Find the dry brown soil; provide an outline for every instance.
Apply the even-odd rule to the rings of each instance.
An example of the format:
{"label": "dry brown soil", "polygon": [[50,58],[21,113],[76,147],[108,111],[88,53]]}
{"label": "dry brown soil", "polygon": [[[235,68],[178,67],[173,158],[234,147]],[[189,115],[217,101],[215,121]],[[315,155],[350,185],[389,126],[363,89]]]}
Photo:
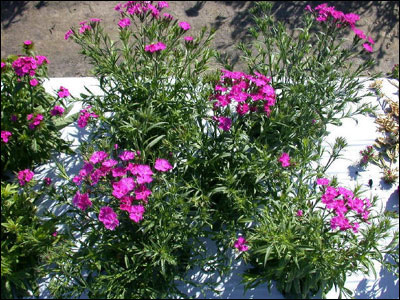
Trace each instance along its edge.
{"label": "dry brown soil", "polygon": [[[49,77],[71,77],[90,76],[90,66],[79,53],[79,46],[70,41],[64,41],[64,34],[72,26],[78,27],[79,22],[93,18],[100,18],[107,32],[116,40],[119,15],[113,8],[119,2],[115,1],[1,1],[1,58],[11,54],[21,54],[20,48],[24,40],[31,39],[35,44],[36,53],[47,56],[50,60]],[[253,22],[248,10],[255,4],[251,1],[169,1],[170,7],[165,10],[179,20],[188,22],[192,25],[193,31],[197,31],[203,26],[212,26],[218,29],[213,43],[217,49],[228,56],[236,64],[235,69],[239,69],[243,66],[239,60],[240,52],[234,48],[238,41],[248,41],[246,34],[248,28]],[[362,16],[357,25],[376,41],[373,56],[377,62],[373,71],[381,71],[385,73],[391,70],[394,64],[399,64],[399,5],[397,1],[327,1],[327,3],[346,13],[353,12]],[[309,3],[313,8],[322,1],[274,1],[273,11],[277,19],[285,21],[289,31],[299,25],[298,19],[304,12],[304,7]],[[364,59],[360,58],[356,64]]]}

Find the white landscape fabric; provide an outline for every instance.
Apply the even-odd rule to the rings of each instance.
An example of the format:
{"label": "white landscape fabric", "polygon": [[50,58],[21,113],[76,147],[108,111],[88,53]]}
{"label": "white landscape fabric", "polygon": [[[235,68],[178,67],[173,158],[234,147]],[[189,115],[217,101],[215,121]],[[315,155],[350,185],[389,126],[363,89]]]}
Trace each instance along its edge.
{"label": "white landscape fabric", "polygon": [[[348,146],[343,153],[343,158],[335,162],[328,170],[327,174],[329,178],[336,176],[340,184],[348,188],[354,188],[356,184],[362,184],[367,191],[364,195],[372,198],[375,194],[379,197],[381,205],[388,210],[399,210],[399,204],[398,185],[388,186],[381,179],[382,174],[380,168],[371,164],[363,171],[356,166],[361,157],[359,152],[368,146],[374,144],[375,139],[382,135],[377,130],[377,125],[373,116],[357,116],[357,122],[350,119],[344,119],[342,127],[328,126],[330,133],[326,141],[326,145],[334,142],[336,137],[342,136],[347,139]],[[188,276],[200,282],[211,281],[219,283],[217,290],[221,291],[220,295],[210,291],[202,294],[199,289],[182,285],[180,290],[195,298],[246,299],[283,299],[282,295],[274,287],[269,293],[265,284],[244,293],[244,286],[240,284],[241,276],[246,267],[242,261],[234,261],[231,274],[221,278],[216,274],[212,276],[203,274],[198,270],[192,271]],[[354,274],[348,278],[345,286],[354,292],[356,299],[399,299],[399,279],[377,265],[377,279],[372,273],[367,276],[360,274]],[[67,88],[74,97],[80,98],[80,93],[86,93],[85,86],[97,95],[101,95],[101,90],[98,86],[97,78],[85,77],[83,78],[52,78],[44,83],[46,90],[54,95],[60,86]],[[86,130],[79,128],[76,124],[72,124],[63,130],[63,138],[73,142],[73,148],[77,147],[79,143],[87,134]],[[398,101],[398,89],[391,83],[398,84],[398,80],[383,79],[383,93],[395,101]],[[54,177],[56,173],[54,162],[35,169],[35,173],[43,177],[47,176]],[[67,174],[73,174],[79,171],[80,166],[73,165],[73,160],[64,155],[60,155],[58,159],[66,164]],[[365,98],[362,100],[379,106],[382,114],[382,99],[374,96]],[[46,280],[41,287],[41,298],[51,297],[46,288]],[[327,299],[338,299],[339,292],[334,289],[327,294]],[[70,113],[78,112],[82,107],[77,103]],[[205,241],[210,247],[210,251],[215,245],[210,241]],[[367,186],[370,179],[372,179],[373,184],[371,189]],[[364,88],[368,89],[373,80],[365,84]]]}

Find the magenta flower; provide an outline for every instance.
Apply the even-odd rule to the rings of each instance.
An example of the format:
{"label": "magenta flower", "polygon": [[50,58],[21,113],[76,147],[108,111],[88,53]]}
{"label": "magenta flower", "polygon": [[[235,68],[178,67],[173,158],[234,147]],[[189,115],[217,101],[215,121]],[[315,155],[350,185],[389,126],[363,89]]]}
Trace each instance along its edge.
{"label": "magenta flower", "polygon": [[80,112],[80,115],[77,122],[79,127],[82,128],[86,127],[89,120],[89,118],[96,118],[99,116],[94,113],[90,112],[88,112],[88,109],[90,109],[90,107],[89,105],[86,109],[82,109]]}
{"label": "magenta flower", "polygon": [[50,63],[47,57],[45,56],[41,56],[39,55],[35,57],[36,60],[38,65],[40,66],[41,65],[44,63],[50,64],[48,63]]}
{"label": "magenta flower", "polygon": [[146,202],[147,204],[147,198],[152,194],[151,190],[147,189],[148,188],[144,185],[140,185],[135,191],[135,196],[136,200],[142,200]]}
{"label": "magenta flower", "polygon": [[300,217],[303,216],[303,211],[302,210],[298,210],[296,214],[296,216]]}
{"label": "magenta flower", "polygon": [[180,22],[179,25],[182,29],[186,31],[190,29],[191,27],[189,23],[185,22]]}
{"label": "magenta flower", "polygon": [[234,246],[236,248],[241,252],[244,252],[248,250],[247,242],[244,237],[240,237],[235,241]]}
{"label": "magenta flower", "polygon": [[316,181],[317,185],[329,185],[330,181],[329,179],[325,178],[318,178]]}
{"label": "magenta flower", "polygon": [[373,49],[371,45],[367,43],[364,43],[363,46],[366,51],[372,53],[373,51]]}
{"label": "magenta flower", "polygon": [[64,108],[60,106],[58,106],[56,105],[50,112],[51,115],[54,116],[61,116],[64,112]]}
{"label": "magenta flower", "polygon": [[155,164],[154,168],[157,170],[161,172],[165,172],[171,170],[173,168],[171,164],[165,159],[157,158]]}
{"label": "magenta flower", "polygon": [[2,142],[7,143],[8,143],[9,139],[8,139],[12,134],[11,132],[7,131],[1,131],[1,136]]}
{"label": "magenta flower", "polygon": [[23,186],[28,182],[31,181],[34,175],[34,174],[31,170],[27,169],[23,170],[18,172],[18,177],[20,185]]}
{"label": "magenta flower", "polygon": [[79,30],[79,33],[83,34],[84,33],[87,31],[89,31],[92,27],[90,25],[84,24],[87,22],[81,22],[80,24],[82,25]]}
{"label": "magenta flower", "polygon": [[91,18],[90,21],[96,23],[96,22],[100,22],[102,20],[98,18]]}
{"label": "magenta flower", "polygon": [[120,181],[112,183],[113,189],[112,195],[118,199],[120,199],[135,188],[135,183],[133,178],[128,177],[126,178],[122,178]]}
{"label": "magenta flower", "polygon": [[106,228],[110,230],[114,230],[118,225],[119,227],[119,221],[116,214],[111,207],[107,206],[105,206],[100,209],[100,210],[98,219],[103,223]]}
{"label": "magenta flower", "polygon": [[249,105],[246,103],[240,103],[236,108],[237,113],[240,115],[245,115],[249,110]]}
{"label": "magenta flower", "polygon": [[117,167],[113,169],[112,170],[112,176],[115,177],[122,177],[126,175],[127,170],[125,168],[121,167]]}
{"label": "magenta flower", "polygon": [[218,128],[219,128],[225,131],[229,131],[230,129],[232,124],[232,120],[230,118],[226,117],[219,117],[218,120],[219,123]]}
{"label": "magenta flower", "polygon": [[36,78],[30,80],[30,85],[33,86],[37,86],[39,82],[38,81]]}
{"label": "magenta flower", "polygon": [[56,231],[52,233],[52,236],[55,237],[58,235],[58,232]]}
{"label": "magenta flower", "polygon": [[169,21],[173,19],[173,16],[167,13],[164,13],[163,16],[165,19]]}
{"label": "magenta flower", "polygon": [[101,162],[107,158],[108,156],[108,154],[106,152],[102,151],[97,151],[92,154],[89,160],[92,164],[95,164]]}
{"label": "magenta flower", "polygon": [[64,38],[66,40],[70,39],[68,38],[74,33],[71,29],[69,30],[65,33]]}
{"label": "magenta flower", "polygon": [[65,88],[62,86],[60,86],[60,88],[58,92],[58,96],[61,98],[65,98],[69,96],[70,96],[69,90]]}
{"label": "magenta flower", "polygon": [[363,31],[354,27],[353,30],[354,33],[361,39],[365,39],[367,38]]}
{"label": "magenta flower", "polygon": [[125,151],[119,156],[121,160],[125,161],[134,159],[135,157],[135,152],[127,151]]}
{"label": "magenta flower", "polygon": [[105,161],[102,163],[102,167],[103,166],[107,168],[111,168],[117,164],[119,163],[116,160],[110,159]]}
{"label": "magenta flower", "polygon": [[37,66],[37,61],[32,57],[20,57],[12,63],[12,66],[16,74],[21,77],[25,75],[34,76],[36,72]]}
{"label": "magenta flower", "polygon": [[86,210],[87,207],[92,206],[92,203],[89,198],[89,194],[87,193],[81,194],[78,190],[77,192],[73,199],[73,203],[74,205],[82,210]]}
{"label": "magenta flower", "polygon": [[24,45],[28,45],[27,46],[32,44],[32,41],[30,40],[25,40],[24,43]]}
{"label": "magenta flower", "polygon": [[121,28],[123,28],[127,27],[131,25],[131,22],[129,18],[123,18],[125,19],[121,19],[118,24]]}
{"label": "magenta flower", "polygon": [[343,215],[340,215],[333,217],[330,222],[331,224],[331,229],[333,230],[337,228],[338,227],[343,231],[348,229],[352,227],[350,224],[348,219]]}
{"label": "magenta flower", "polygon": [[130,207],[129,215],[130,219],[137,223],[141,221],[143,219],[143,215],[145,211],[145,207],[141,205],[134,205]]}
{"label": "magenta flower", "polygon": [[166,1],[159,1],[157,5],[158,8],[160,9],[164,8],[168,8],[169,6],[168,2]]}
{"label": "magenta flower", "polygon": [[[39,114],[37,115],[36,115],[32,122],[28,125],[29,129],[33,130],[38,126],[39,126],[44,117],[42,116],[44,115]],[[27,119],[28,121],[32,119],[33,118],[33,114],[29,114],[27,117]]]}
{"label": "magenta flower", "polygon": [[290,159],[289,154],[284,152],[280,157],[279,159],[280,163],[281,161],[282,167],[286,167],[290,166]]}
{"label": "magenta flower", "polygon": [[160,42],[157,43],[148,45],[145,46],[145,50],[146,52],[150,52],[152,53],[157,51],[161,51],[165,49],[166,49],[166,45],[164,43]]}
{"label": "magenta flower", "polygon": [[185,36],[184,39],[185,41],[189,42],[193,41],[193,37],[191,36]]}
{"label": "magenta flower", "polygon": [[51,178],[47,177],[46,178],[45,176],[44,181],[46,185],[50,185],[52,182]]}
{"label": "magenta flower", "polygon": [[1,62],[1,69],[5,67],[7,65],[3,62]]}

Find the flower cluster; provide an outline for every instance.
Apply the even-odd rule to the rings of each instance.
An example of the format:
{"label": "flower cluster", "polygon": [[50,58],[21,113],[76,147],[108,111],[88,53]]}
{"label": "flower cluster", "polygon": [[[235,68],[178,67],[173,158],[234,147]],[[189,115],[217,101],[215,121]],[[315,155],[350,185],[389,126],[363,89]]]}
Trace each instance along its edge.
{"label": "flower cluster", "polygon": [[[153,177],[154,173],[149,165],[136,163],[140,156],[140,151],[124,151],[119,155],[117,159],[110,158],[108,153],[102,151],[98,151],[93,153],[87,162],[85,162],[78,175],[72,179],[78,186],[83,183],[92,187],[96,185],[101,181],[105,184],[109,184],[112,188],[111,195],[118,200],[119,205],[119,209],[128,213],[131,220],[137,223],[141,221],[145,212],[145,206],[148,202],[148,198],[152,193],[147,184],[153,183]],[[117,215],[111,207],[106,206],[101,208],[99,218],[104,224],[107,229],[114,230],[119,224]],[[83,210],[92,205],[92,203],[89,198],[89,192],[82,194],[78,190],[73,201],[74,205]],[[155,162],[154,168],[160,172],[166,172],[174,168],[166,159],[158,158]]]}
{"label": "flower cluster", "polygon": [[37,114],[34,118],[34,115],[33,114],[29,114],[27,117],[28,122],[29,121],[33,118],[33,121],[28,125],[29,129],[33,130],[38,126],[39,126],[44,117],[40,114]]}
{"label": "flower cluster", "polygon": [[[363,31],[355,27],[356,22],[360,19],[359,15],[353,13],[345,14],[341,11],[336,10],[334,6],[329,6],[326,2],[315,7],[314,9],[318,14],[315,19],[319,22],[325,22],[331,20],[338,28],[343,26],[349,26],[358,38],[368,41],[363,44],[364,49],[369,52],[374,52],[372,47],[375,43],[371,37],[367,37]],[[313,13],[313,9],[307,4],[306,9],[307,10]]]}
{"label": "flower cluster", "polygon": [[168,8],[169,6],[168,2],[164,1],[160,1],[155,5],[152,4],[151,1],[129,1],[124,4],[117,4],[114,9],[115,10],[121,13],[125,12],[130,15],[141,15],[145,14],[150,11],[153,17],[158,18],[161,10],[164,8]]}
{"label": "flower cluster", "polygon": [[362,200],[354,196],[353,192],[345,188],[341,187],[336,188],[329,185],[329,179],[326,183],[326,178],[316,180],[318,185],[323,185],[324,193],[321,198],[321,202],[324,203],[327,209],[332,209],[335,215],[330,221],[330,225],[332,230],[339,228],[342,232],[348,229],[352,229],[354,233],[357,233],[360,225],[358,222],[350,223],[349,217],[360,218],[364,221],[367,222],[370,211],[368,209],[371,205],[370,199],[366,198]]}
{"label": "flower cluster", "polygon": [[21,77],[25,75],[34,76],[36,73],[37,68],[44,63],[49,63],[49,60],[44,56],[38,56],[34,57],[20,57],[13,62],[12,66],[17,76]]}
{"label": "flower cluster", "polygon": [[78,125],[81,129],[82,128],[86,127],[88,122],[90,118],[98,118],[98,114],[97,116],[95,113],[87,111],[92,107],[90,106],[89,105],[86,109],[82,109],[80,112],[80,114],[78,120]]}
{"label": "flower cluster", "polygon": [[34,174],[31,170],[27,169],[21,171],[19,171],[17,176],[19,181],[20,185],[23,186],[28,182],[31,181],[34,175]]}
{"label": "flower cluster", "polygon": [[367,148],[363,150],[360,151],[360,153],[362,156],[362,157],[359,163],[360,166],[363,167],[367,166],[370,161],[374,158],[373,147],[371,146],[367,146]]}
{"label": "flower cluster", "polygon": [[69,90],[65,88],[62,86],[60,86],[58,93],[57,93],[60,98],[66,98],[66,97],[70,96]]}
{"label": "flower cluster", "polygon": [[64,112],[64,108],[60,106],[58,106],[56,105],[50,112],[51,115],[54,116],[61,116]]}
{"label": "flower cluster", "polygon": [[[269,116],[271,111],[270,107],[274,106],[276,102],[276,96],[274,88],[270,85],[271,79],[259,73],[255,72],[255,76],[240,72],[234,72],[226,70],[220,70],[223,74],[220,79],[219,83],[215,87],[215,93],[209,98],[214,101],[214,110],[221,109],[231,104],[233,99],[237,103],[236,108],[236,112],[241,116],[251,112],[255,112],[259,109],[257,106],[261,104],[265,113]],[[219,121],[219,127],[225,130],[229,130],[230,124],[225,117],[216,117],[213,119]]]}
{"label": "flower cluster", "polygon": [[7,131],[1,131],[1,138],[4,143],[6,143],[10,140],[7,139],[13,134],[11,132]]}
{"label": "flower cluster", "polygon": [[161,51],[165,49],[166,47],[166,45],[164,43],[160,42],[157,43],[148,45],[145,46],[145,50],[146,52],[150,52],[152,53],[157,51]]}
{"label": "flower cluster", "polygon": [[235,241],[234,246],[234,247],[240,251],[240,252],[244,252],[248,250],[248,246],[246,245],[247,243],[246,239],[243,237],[241,236]]}

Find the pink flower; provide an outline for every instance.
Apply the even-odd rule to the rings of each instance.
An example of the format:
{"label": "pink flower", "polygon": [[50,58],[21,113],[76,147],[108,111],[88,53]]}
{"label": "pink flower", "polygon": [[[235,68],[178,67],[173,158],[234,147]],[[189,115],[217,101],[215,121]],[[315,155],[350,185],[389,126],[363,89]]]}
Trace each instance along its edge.
{"label": "pink flower", "polygon": [[31,170],[27,169],[23,170],[18,172],[18,177],[20,185],[23,186],[28,182],[31,181],[34,175],[34,174]]}
{"label": "pink flower", "polygon": [[312,12],[313,11],[310,5],[308,5],[305,7],[305,11],[306,10],[310,12]]}
{"label": "pink flower", "polygon": [[355,23],[360,19],[360,16],[356,14],[352,13],[349,13],[344,15],[344,19],[349,25],[353,27],[354,25],[355,27]]}
{"label": "pink flower", "polygon": [[24,45],[28,45],[27,46],[32,44],[32,41],[30,40],[25,40],[24,43]]}
{"label": "pink flower", "polygon": [[373,51],[373,49],[371,45],[367,43],[364,43],[363,46],[366,51],[372,53]]}
{"label": "pink flower", "polygon": [[302,210],[298,210],[296,214],[296,216],[300,217],[303,216],[303,211]]}
{"label": "pink flower", "polygon": [[134,205],[130,207],[129,215],[130,219],[137,223],[143,219],[143,215],[145,211],[145,207],[141,205]]}
{"label": "pink flower", "polygon": [[338,215],[338,216],[333,217],[330,222],[331,224],[331,229],[333,230],[337,228],[338,227],[343,231],[348,229],[352,227],[350,224],[348,219],[342,215]]}
{"label": "pink flower", "polygon": [[40,66],[41,65],[44,63],[50,64],[48,63],[50,63],[47,57],[45,56],[41,56],[39,55],[35,57],[36,60],[38,65]]}
{"label": "pink flower", "polygon": [[237,113],[240,115],[245,115],[249,110],[249,105],[246,103],[240,103],[236,108]]}
{"label": "pink flower", "polygon": [[58,96],[61,98],[65,98],[69,96],[70,96],[69,90],[65,88],[62,86],[60,86],[60,88],[58,92]]}
{"label": "pink flower", "polygon": [[240,237],[235,241],[234,246],[236,248],[241,252],[244,252],[248,250],[247,242],[244,237]]}
{"label": "pink flower", "polygon": [[102,20],[98,18],[91,18],[90,21],[96,23],[96,22],[100,22]]}
{"label": "pink flower", "polygon": [[114,10],[119,11],[120,13],[122,4],[120,3],[118,4],[114,7]]}
{"label": "pink flower", "polygon": [[45,176],[44,181],[46,185],[50,185],[52,182],[51,178],[47,177],[46,178]]}
{"label": "pink flower", "polygon": [[1,69],[5,67],[7,65],[3,62],[1,62]]}
{"label": "pink flower", "polygon": [[117,164],[119,163],[116,160],[110,159],[105,161],[102,164],[102,166],[109,168],[111,168]]}
{"label": "pink flower", "polygon": [[1,131],[1,138],[4,143],[6,143],[10,140],[7,139],[13,134],[11,132],[7,131]]}
{"label": "pink flower", "polygon": [[51,115],[54,116],[61,116],[64,112],[64,108],[60,106],[58,106],[56,105],[50,112]]}
{"label": "pink flower", "polygon": [[74,33],[71,29],[69,30],[65,33],[64,39],[66,40],[70,39],[68,38]]}
{"label": "pink flower", "polygon": [[135,152],[127,151],[125,151],[119,156],[121,160],[125,161],[134,159],[135,157]]}
{"label": "pink flower", "polygon": [[123,28],[127,27],[131,25],[131,22],[129,18],[123,18],[125,19],[121,19],[118,24],[121,28]]}
{"label": "pink flower", "polygon": [[97,118],[98,116],[94,113],[90,112],[89,114],[88,110],[90,107],[89,105],[86,109],[82,109],[80,112],[80,115],[77,122],[79,127],[82,128],[86,127],[89,120],[89,118]]}
{"label": "pink flower", "polygon": [[179,25],[182,29],[186,31],[190,29],[191,27],[189,23],[185,22],[180,22]]}
{"label": "pink flower", "polygon": [[145,46],[145,50],[146,52],[150,52],[152,53],[157,51],[161,51],[165,49],[166,49],[166,45],[164,43],[160,42],[157,43],[148,45]]}
{"label": "pink flower", "polygon": [[188,42],[193,41],[193,37],[191,36],[186,36],[185,35],[184,40]]}
{"label": "pink flower", "polygon": [[83,23],[85,22],[81,22],[82,25],[80,29],[79,28],[79,33],[83,34],[84,33],[87,31],[89,31],[92,27],[89,25]]}
{"label": "pink flower", "polygon": [[354,233],[358,233],[358,229],[360,225],[358,224],[360,223],[354,222],[352,226],[352,229]]}
{"label": "pink flower", "polygon": [[367,38],[363,31],[354,27],[353,30],[354,33],[361,39],[365,39]]}
{"label": "pink flower", "polygon": [[318,178],[316,181],[317,185],[329,185],[330,181],[329,179],[325,178]]}
{"label": "pink flower", "polygon": [[55,237],[58,235],[58,232],[56,231],[52,233],[52,236]]}
{"label": "pink flower", "polygon": [[121,167],[117,167],[113,169],[112,170],[112,176],[115,177],[121,177],[126,175],[127,170],[125,168]]}
{"label": "pink flower", "polygon": [[154,168],[157,170],[161,172],[165,172],[171,170],[173,168],[171,164],[165,159],[157,158],[155,164]]}
{"label": "pink flower", "polygon": [[[39,114],[37,115],[36,115],[33,121],[28,125],[29,129],[34,130],[39,124],[40,126],[40,124],[43,119],[43,115]],[[33,118],[33,114],[29,114],[27,117],[27,119],[28,121],[32,119]]]}
{"label": "pink flower", "polygon": [[77,192],[73,199],[73,204],[82,210],[86,210],[87,207],[92,206],[92,203],[89,198],[89,194],[88,193],[82,194],[78,191]]}
{"label": "pink flower", "polygon": [[128,177],[126,178],[122,178],[120,181],[112,183],[113,189],[112,195],[118,199],[120,199],[135,188],[135,183],[133,178]]}
{"label": "pink flower", "polygon": [[169,6],[168,2],[164,1],[159,1],[157,5],[157,7],[161,9],[164,8],[168,8]]}
{"label": "pink flower", "polygon": [[72,181],[77,185],[80,185],[83,179],[82,176],[77,176],[79,175],[75,176],[74,177]]}
{"label": "pink flower", "polygon": [[219,123],[218,128],[219,128],[225,131],[229,131],[230,129],[232,124],[232,120],[230,118],[226,117],[219,117],[218,120]]}
{"label": "pink flower", "polygon": [[110,230],[114,230],[118,225],[119,227],[119,221],[116,214],[111,207],[107,206],[105,206],[101,208],[99,214],[99,220],[103,223],[106,228]]}
{"label": "pink flower", "polygon": [[164,12],[163,17],[169,21],[173,19],[173,16],[167,13],[165,13]]}
{"label": "pink flower", "polygon": [[290,166],[290,159],[289,154],[284,152],[280,157],[279,159],[280,163],[281,161],[282,167],[286,167]]}
{"label": "pink flower", "polygon": [[147,204],[147,198],[152,194],[151,190],[147,189],[148,188],[144,185],[141,185],[135,190],[136,200],[142,200],[146,202]]}
{"label": "pink flower", "polygon": [[25,75],[34,76],[36,72],[37,66],[37,61],[32,57],[20,57],[12,63],[12,66],[16,74],[21,77]]}
{"label": "pink flower", "polygon": [[89,160],[92,164],[95,164],[101,162],[107,158],[108,156],[108,154],[106,152],[102,151],[97,151],[92,154]]}
{"label": "pink flower", "polygon": [[33,86],[37,86],[38,84],[38,80],[35,78],[30,80],[30,85]]}

